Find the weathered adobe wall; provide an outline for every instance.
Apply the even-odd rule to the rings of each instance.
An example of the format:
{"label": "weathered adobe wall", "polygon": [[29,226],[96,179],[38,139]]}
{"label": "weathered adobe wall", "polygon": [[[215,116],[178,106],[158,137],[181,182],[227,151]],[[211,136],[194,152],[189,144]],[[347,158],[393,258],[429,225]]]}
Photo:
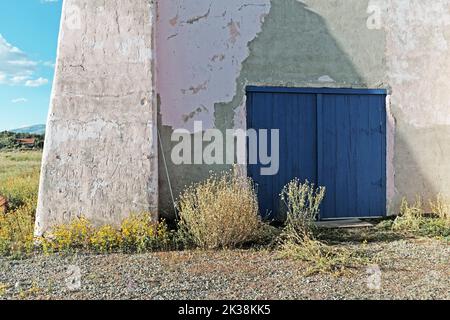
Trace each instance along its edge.
{"label": "weathered adobe wall", "polygon": [[[262,0],[244,1],[166,0],[158,2],[158,21],[154,19],[154,1],[136,0],[65,0],[56,73],[43,166],[36,232],[39,236],[53,224],[66,222],[80,214],[99,222],[117,222],[132,211],[156,210],[159,204],[163,215],[170,216],[173,212],[164,164],[160,155],[158,171],[157,123],[160,130],[169,171],[176,196],[186,184],[205,178],[211,169],[221,170],[227,166],[174,166],[170,164],[171,134],[177,128],[191,129],[194,120],[202,120],[205,128],[241,128],[245,126],[245,85],[315,86],[387,88],[390,93],[388,176],[390,208],[394,213],[400,197],[420,194],[427,198],[441,192],[450,197],[450,146],[450,91],[448,77],[450,66],[450,57],[448,53],[450,0]],[[375,11],[376,23],[369,23],[368,7]],[[156,23],[156,50],[152,31]],[[158,97],[154,94],[155,78]]]}
{"label": "weathered adobe wall", "polygon": [[[160,125],[166,157],[170,159],[170,135],[175,128],[192,129],[193,120],[202,120],[207,127],[228,128],[245,127],[245,85],[313,86],[330,87],[385,88],[391,93],[388,102],[388,195],[390,212],[395,212],[402,197],[414,198],[417,194],[429,198],[440,192],[450,197],[450,143],[450,94],[448,41],[450,37],[449,0],[256,0],[248,2],[238,0],[224,1],[159,1],[157,31],[158,74],[157,89],[159,99]],[[204,178],[212,168],[203,166],[171,166],[169,160],[169,171],[176,195],[187,184]],[[166,172],[160,171],[160,203],[163,213],[171,212]]]}
{"label": "weathered adobe wall", "polygon": [[152,211],[157,213],[158,183],[156,123],[157,117],[154,89],[153,27],[154,9],[153,0],[64,0],[57,64],[43,162],[41,183],[36,226],[36,234],[41,235],[53,225],[67,222],[81,214],[97,223],[118,223],[131,212]]}
{"label": "weathered adobe wall", "polygon": [[403,195],[411,199],[418,195],[429,198],[441,192],[446,198],[450,198],[450,50],[450,1],[446,0],[385,0],[376,2],[385,8],[383,27],[386,33],[386,47],[387,81],[392,91],[392,112],[396,121],[394,164],[395,170],[395,192],[394,203],[398,203]]}

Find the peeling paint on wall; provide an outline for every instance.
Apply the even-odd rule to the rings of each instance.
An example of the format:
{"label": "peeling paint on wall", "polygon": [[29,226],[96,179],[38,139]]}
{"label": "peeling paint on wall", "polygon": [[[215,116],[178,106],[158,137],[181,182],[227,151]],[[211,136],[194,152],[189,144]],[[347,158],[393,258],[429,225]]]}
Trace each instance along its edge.
{"label": "peeling paint on wall", "polygon": [[161,98],[162,121],[164,125],[192,130],[194,121],[203,121],[205,129],[214,127],[214,105],[219,102],[230,102],[236,94],[236,80],[240,73],[242,64],[249,54],[248,43],[252,41],[261,30],[265,15],[270,12],[270,0],[256,0],[246,3],[241,0],[214,1],[194,0],[187,0],[183,1],[171,0],[158,3],[157,48],[158,63],[157,68],[157,91]]}

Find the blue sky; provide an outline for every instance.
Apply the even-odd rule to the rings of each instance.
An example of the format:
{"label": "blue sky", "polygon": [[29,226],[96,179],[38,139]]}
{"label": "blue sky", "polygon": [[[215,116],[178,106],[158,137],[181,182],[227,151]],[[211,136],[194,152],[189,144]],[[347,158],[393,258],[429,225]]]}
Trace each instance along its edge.
{"label": "blue sky", "polygon": [[45,124],[49,105],[56,55],[62,0],[1,0],[0,5],[0,131],[38,124]]}

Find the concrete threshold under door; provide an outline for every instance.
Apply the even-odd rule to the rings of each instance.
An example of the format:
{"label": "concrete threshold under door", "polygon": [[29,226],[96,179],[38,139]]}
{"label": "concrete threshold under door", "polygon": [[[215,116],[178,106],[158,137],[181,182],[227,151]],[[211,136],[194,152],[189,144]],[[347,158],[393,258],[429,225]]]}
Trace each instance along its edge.
{"label": "concrete threshold under door", "polygon": [[365,221],[358,219],[349,219],[347,220],[332,220],[322,221],[316,222],[316,226],[322,228],[338,229],[357,228],[363,228],[374,227],[375,225],[376,224],[366,221]]}

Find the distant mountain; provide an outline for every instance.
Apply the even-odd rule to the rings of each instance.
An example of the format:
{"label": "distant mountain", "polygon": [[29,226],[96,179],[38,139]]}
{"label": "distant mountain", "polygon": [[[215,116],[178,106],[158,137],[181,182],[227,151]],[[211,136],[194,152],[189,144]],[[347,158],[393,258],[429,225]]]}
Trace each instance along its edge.
{"label": "distant mountain", "polygon": [[42,124],[38,125],[35,125],[27,127],[20,128],[18,129],[10,130],[11,132],[16,133],[34,134],[41,135],[45,134],[46,126]]}

